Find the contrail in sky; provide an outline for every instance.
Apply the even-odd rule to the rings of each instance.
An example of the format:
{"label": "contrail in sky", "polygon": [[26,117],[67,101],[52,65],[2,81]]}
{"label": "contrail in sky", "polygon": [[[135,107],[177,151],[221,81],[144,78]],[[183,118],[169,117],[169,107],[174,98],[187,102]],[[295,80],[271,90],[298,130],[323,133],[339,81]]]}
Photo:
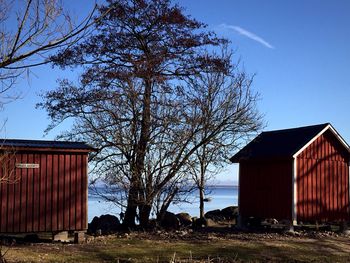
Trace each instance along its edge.
{"label": "contrail in sky", "polygon": [[245,29],[238,26],[232,25],[222,24],[218,26],[221,28],[232,30],[233,30],[239,34],[244,36],[257,42],[268,48],[273,49],[274,49],[274,46],[273,46],[261,37]]}

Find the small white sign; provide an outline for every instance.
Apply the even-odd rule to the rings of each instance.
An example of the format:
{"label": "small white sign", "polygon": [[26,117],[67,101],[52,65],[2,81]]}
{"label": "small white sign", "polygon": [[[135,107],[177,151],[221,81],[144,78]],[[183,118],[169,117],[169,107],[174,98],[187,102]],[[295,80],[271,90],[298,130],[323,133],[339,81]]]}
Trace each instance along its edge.
{"label": "small white sign", "polygon": [[33,168],[35,169],[39,168],[39,164],[31,163],[16,163],[16,168],[27,169]]}

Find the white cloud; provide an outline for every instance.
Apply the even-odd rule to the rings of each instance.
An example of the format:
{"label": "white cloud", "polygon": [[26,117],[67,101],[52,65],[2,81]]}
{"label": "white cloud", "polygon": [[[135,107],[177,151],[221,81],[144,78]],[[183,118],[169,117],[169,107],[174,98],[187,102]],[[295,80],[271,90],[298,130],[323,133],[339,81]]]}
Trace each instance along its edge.
{"label": "white cloud", "polygon": [[274,49],[274,46],[273,46],[268,42],[261,37],[249,31],[238,26],[232,25],[223,24],[219,25],[219,27],[224,29],[233,30],[239,34],[244,36],[259,43],[268,48],[273,49]]}

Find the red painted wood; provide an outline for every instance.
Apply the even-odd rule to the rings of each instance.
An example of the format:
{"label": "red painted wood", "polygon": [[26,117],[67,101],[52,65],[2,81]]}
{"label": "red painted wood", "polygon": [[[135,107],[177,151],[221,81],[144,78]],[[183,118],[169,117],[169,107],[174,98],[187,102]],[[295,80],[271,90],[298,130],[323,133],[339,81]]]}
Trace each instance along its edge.
{"label": "red painted wood", "polygon": [[[7,199],[7,186],[6,184],[2,184],[0,185],[1,189],[1,201],[2,199],[1,208],[1,221],[0,230],[1,232],[5,232],[7,228]],[[6,176],[4,169],[1,169],[2,176]],[[3,168],[4,165],[3,164],[1,168]]]}
{"label": "red painted wood", "polygon": [[75,210],[76,192],[76,155],[71,155],[71,164],[70,191],[70,212],[69,221],[70,229],[74,229],[75,227]]}
{"label": "red painted wood", "polygon": [[39,165],[40,165],[39,171],[40,175],[40,199],[39,216],[40,214],[39,223],[39,231],[45,231],[46,229],[46,198],[47,194],[46,175],[46,155],[44,154],[40,154],[40,161]]}
{"label": "red painted wood", "polygon": [[45,213],[46,223],[46,231],[49,231],[50,229],[54,229],[52,227],[52,194],[53,190],[52,183],[52,155],[50,154],[47,155],[46,166],[46,209]]}
{"label": "red painted wood", "polygon": [[[302,213],[303,215],[302,220],[304,220],[307,216],[307,209],[306,205],[307,195],[307,177],[302,174],[300,174],[300,175],[302,179],[302,188],[303,193],[302,200],[300,200],[302,204]],[[303,162],[301,165],[303,173],[307,173],[307,162]]]}
{"label": "red painted wood", "polygon": [[[311,165],[312,169],[310,172],[312,173],[311,178],[311,199],[312,201],[310,205],[311,205],[312,217],[313,219],[316,218],[317,214],[317,202],[318,204],[317,197],[317,164],[315,159],[311,159]],[[316,155],[316,152],[313,153]],[[315,148],[316,150],[316,147]]]}
{"label": "red painted wood", "polygon": [[8,158],[6,158],[5,165],[5,172],[6,172],[9,179],[8,190],[8,197],[7,195],[8,200],[7,223],[7,229],[11,232],[12,232],[14,228],[13,224],[14,220],[14,199],[15,201],[14,194],[14,182],[15,178],[13,169],[12,168],[14,163],[10,155]]}
{"label": "red painted wood", "polygon": [[53,154],[52,157],[52,161],[53,161],[51,169],[52,169],[52,181],[53,179],[52,186],[52,212],[51,216],[52,220],[52,229],[56,231],[58,230],[57,224],[58,212],[58,175],[59,177],[58,170],[58,156],[55,154]]}
{"label": "red painted wood", "polygon": [[70,205],[70,199],[69,201],[70,193],[69,195],[70,179],[71,168],[70,161],[70,155],[64,155],[65,161],[64,180],[65,180],[64,185],[64,215],[65,213],[64,220],[64,227],[65,229],[69,229],[69,221],[70,215],[69,217]]}
{"label": "red painted wood", "polygon": [[64,155],[60,154],[62,155],[59,155],[58,166],[58,213],[58,230],[63,230],[64,228],[64,221],[65,215],[64,202],[65,184],[64,186],[65,168],[65,162]]}
{"label": "red painted wood", "polygon": [[[20,221],[21,201],[20,195],[21,191],[21,183],[20,178],[21,180],[21,174],[19,169],[14,169],[14,174],[16,182],[14,185],[14,202],[15,200],[14,209],[14,227],[13,232],[19,232],[20,230]],[[13,158],[14,163],[12,167],[14,167],[16,162],[20,159],[20,156],[15,156],[14,160]]]}
{"label": "red painted wood", "polygon": [[[298,202],[296,205],[297,207],[297,211],[299,211],[299,217],[302,218],[303,218],[303,215],[302,202]],[[301,188],[297,188],[297,200],[302,200],[303,198],[303,189]],[[301,176],[297,176],[296,181],[298,186],[302,184],[301,179],[302,181],[302,177]],[[301,167],[301,162],[297,162],[296,165],[297,172],[298,170],[299,172],[302,168]]]}
{"label": "red painted wood", "polygon": [[349,216],[349,187],[348,183],[349,169],[348,165],[349,157],[343,147],[331,132],[326,132],[317,139],[298,156],[297,161],[297,185],[298,193],[297,216],[299,221],[331,221],[346,220]]}
{"label": "red painted wood", "polygon": [[[347,180],[342,175],[342,189],[341,193],[342,207],[342,214],[343,216],[346,215],[347,211],[348,204],[346,199],[347,193],[347,189],[346,184],[347,186]],[[343,166],[342,167],[342,173],[345,173],[347,169]]]}
{"label": "red painted wood", "polygon": [[[34,183],[33,178],[33,173],[32,169],[27,169],[27,183],[26,188],[27,186],[26,206],[26,216],[27,214],[26,221],[26,231],[29,232],[33,232],[33,187]],[[28,154],[28,163],[33,163],[33,154]]]}
{"label": "red painted wood", "polygon": [[[36,168],[32,168],[33,178],[33,231],[37,232],[38,230],[39,232],[40,214],[40,209],[39,211],[40,205],[40,174],[39,172],[40,170]],[[40,158],[38,154],[34,154],[33,157],[34,157],[33,162],[34,163],[38,164],[40,162]]]}
{"label": "red painted wood", "polygon": [[[349,155],[347,151],[334,135],[331,131],[326,131],[298,155],[296,159],[296,196],[297,220],[305,222],[313,222],[349,220],[350,216],[349,191]],[[265,218],[270,217],[281,219],[291,219],[292,213],[292,180],[293,160],[284,160],[277,159],[260,161],[256,160],[240,161],[240,183],[239,196],[240,214],[244,217],[252,216]]]}
{"label": "red painted wood", "polygon": [[[316,197],[317,202],[316,205],[316,219],[318,215],[321,214],[322,209],[322,205],[321,201],[322,197],[322,191],[321,176],[317,176],[321,174],[321,165],[319,159],[315,162],[317,162],[316,173],[316,192],[317,190]],[[320,158],[320,155],[322,154],[318,154],[318,158]],[[322,148],[318,147],[319,150]]]}
{"label": "red painted wood", "polygon": [[[87,151],[70,151],[66,150],[50,151],[44,151],[34,148],[30,151],[26,148],[24,152],[18,149],[15,154],[15,158],[1,161],[0,176],[9,175],[13,183],[9,184],[4,183],[0,184],[0,233],[17,233],[71,230],[87,230]],[[36,164],[40,167],[34,168],[16,168],[16,163],[29,164]],[[12,172],[7,173],[5,167]]]}
{"label": "red painted wood", "polygon": [[[349,184],[348,177],[349,179],[348,175],[347,177],[343,177],[344,181],[344,185],[343,183],[344,187],[345,185],[344,190],[344,210],[345,214],[349,215],[349,192],[346,186],[348,186]],[[345,170],[348,172],[348,169]],[[349,217],[348,215],[348,219],[349,221]]]}
{"label": "red painted wood", "polygon": [[[81,182],[82,180],[82,197],[81,204],[82,208],[81,217],[82,215],[81,225],[82,229],[84,229],[88,227],[87,217],[88,209],[88,178],[87,176],[83,176]],[[88,157],[83,155],[82,158],[82,175],[86,174],[88,173],[87,169]]]}
{"label": "red painted wood", "polygon": [[[0,232],[4,231],[2,230],[4,225],[6,225],[6,222],[3,222],[7,220],[4,220],[3,216],[0,216]],[[4,200],[3,193],[3,188],[4,184],[0,184],[0,200]],[[3,202],[1,202],[0,207],[0,215],[3,215],[4,214],[3,209]],[[3,169],[0,169],[0,178],[2,178],[4,176],[3,171]],[[2,168],[2,164],[0,167],[1,168]]]}
{"label": "red painted wood", "polygon": [[76,209],[75,226],[75,229],[82,229],[82,225],[81,218],[82,217],[81,213],[82,203],[81,204],[82,196],[82,179],[81,181],[82,175],[81,167],[82,165],[82,157],[81,155],[77,155],[77,160],[76,165],[77,163],[76,170],[76,201],[75,205]]}
{"label": "red painted wood", "polygon": [[[341,176],[339,177],[338,186],[338,191],[340,195],[339,202],[339,212],[343,217],[343,208],[345,204],[344,199],[344,189],[343,182],[344,184],[343,176]],[[343,172],[342,165],[338,165],[338,174],[342,174]]]}
{"label": "red painted wood", "polygon": [[335,190],[336,195],[339,195],[339,199],[337,196],[335,197],[337,210],[337,214],[340,214],[341,212],[341,178],[341,172],[340,168],[341,164],[339,159],[336,164],[335,170],[336,176],[336,192]]}
{"label": "red painted wood", "polygon": [[[332,160],[328,162],[329,165],[328,180],[327,182],[329,186],[329,210],[327,211],[332,211],[334,212],[334,191],[334,184],[333,167],[334,163]],[[333,220],[334,216],[334,214],[328,212],[328,218],[331,220]],[[332,152],[332,148],[330,145],[330,153],[333,158],[334,158],[334,156]]]}
{"label": "red painted wood", "polygon": [[306,208],[306,216],[310,218],[312,218],[312,174],[311,159],[308,159],[307,162],[307,173],[311,175],[309,176],[307,176],[307,191]]}
{"label": "red painted wood", "polygon": [[263,218],[291,219],[292,189],[291,183],[292,181],[292,163],[288,160],[281,160],[277,161],[271,162],[266,161],[244,162],[240,162],[240,171],[241,175],[240,180],[240,212],[243,217],[253,216]]}
{"label": "red painted wood", "polygon": [[[27,197],[27,178],[28,180],[27,173],[27,169],[18,169],[20,170],[21,178],[21,192],[20,197],[21,203],[20,218],[20,232],[26,232],[27,226],[26,228],[27,206],[27,201],[26,203]],[[27,161],[27,155],[25,154],[21,154],[21,158],[20,159],[21,163],[26,163]]]}

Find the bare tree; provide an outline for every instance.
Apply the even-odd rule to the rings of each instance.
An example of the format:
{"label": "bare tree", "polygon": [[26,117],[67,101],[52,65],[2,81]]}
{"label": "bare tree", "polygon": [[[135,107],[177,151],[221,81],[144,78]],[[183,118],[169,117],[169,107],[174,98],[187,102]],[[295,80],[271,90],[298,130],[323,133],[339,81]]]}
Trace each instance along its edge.
{"label": "bare tree", "polygon": [[[5,0],[0,0],[0,110],[6,104],[19,98],[20,94],[15,89],[11,89],[16,83],[17,78],[28,72],[30,68],[51,62],[48,54],[58,48],[68,47],[79,41],[93,28],[91,26],[100,18],[92,19],[95,9],[94,7],[80,23],[75,24],[68,13],[64,10],[60,0],[21,0],[17,1]],[[11,176],[11,173],[2,173],[0,183],[10,183],[15,182]],[[0,163],[3,169],[10,154],[1,152]],[[106,13],[101,15],[105,15],[110,10],[106,10]],[[0,150],[2,148],[0,142]]]}
{"label": "bare tree", "polygon": [[[139,209],[141,224],[147,224],[154,198],[157,194],[152,183],[164,168],[162,163],[153,171],[148,171],[147,155],[157,144],[158,135],[172,130],[172,124],[181,120],[178,109],[182,107],[177,98],[175,80],[179,81],[202,70],[208,64],[215,64],[225,71],[225,62],[213,56],[203,56],[202,50],[209,46],[217,46],[224,42],[211,33],[204,31],[205,25],[185,15],[180,7],[171,4],[169,0],[124,0],[116,1],[108,0],[108,5],[99,9],[100,13],[112,7],[112,11],[96,24],[96,33],[83,43],[64,50],[52,58],[61,67],[83,65],[85,70],[81,78],[81,87],[75,87],[67,81],[63,81],[60,89],[47,94],[43,107],[47,109],[55,124],[69,117],[79,117],[87,129],[85,133],[80,130],[79,135],[94,131],[97,136],[90,134],[90,138],[95,138],[94,145],[100,148],[99,158],[105,159],[104,154],[109,152],[109,162],[120,164],[114,170],[127,179],[127,205],[125,213],[124,223],[131,226],[135,225],[135,218]],[[176,172],[165,180],[168,182],[180,169],[176,167]],[[161,119],[160,113],[167,114]],[[167,183],[163,181],[161,188]]]}
{"label": "bare tree", "polygon": [[[189,171],[192,175],[199,192],[200,213],[200,217],[204,219],[204,212],[205,192],[208,180],[213,178],[222,170],[232,154],[245,139],[257,132],[262,128],[262,117],[256,109],[256,101],[259,95],[251,90],[252,79],[239,69],[237,63],[228,73],[216,72],[206,72],[195,77],[190,83],[194,102],[192,111],[198,116],[198,124],[201,128],[192,138],[194,146],[203,141],[205,141],[196,150],[189,160]],[[208,140],[205,139],[216,129],[220,126],[220,122],[224,121],[226,118],[227,122]],[[223,56],[233,57],[226,49],[223,53]]]}
{"label": "bare tree", "polygon": [[19,179],[17,175],[15,173],[15,168],[16,158],[15,151],[10,149],[0,149],[0,185],[3,184],[12,184],[17,183]]}
{"label": "bare tree", "polygon": [[[173,201],[183,199],[184,187],[191,178],[188,165],[193,161],[192,157],[203,145],[211,143],[215,139],[224,138],[254,125],[258,126],[259,116],[255,107],[255,98],[254,94],[240,92],[250,80],[242,73],[230,87],[236,91],[230,93],[220,92],[226,101],[215,100],[221,104],[214,105],[210,125],[204,124],[201,110],[200,92],[203,87],[196,76],[202,76],[206,73],[216,73],[220,76],[226,76],[232,67],[230,56],[206,52],[208,48],[221,47],[226,41],[205,30],[205,25],[183,14],[183,9],[167,0],[125,0],[115,1],[109,0],[108,5],[99,9],[101,13],[112,6],[111,12],[96,24],[96,31],[85,41],[60,52],[51,59],[62,68],[83,65],[84,69],[80,83],[73,83],[67,80],[62,80],[58,88],[43,95],[44,101],[37,106],[47,110],[52,122],[50,129],[68,118],[74,118],[75,122],[73,129],[61,135],[65,138],[84,139],[99,150],[92,159],[95,165],[93,173],[107,186],[108,192],[100,192],[106,200],[116,202],[125,209],[124,226],[134,226],[136,217],[140,220],[141,226],[147,226],[151,210],[155,207],[160,219]],[[208,131],[206,135],[200,137],[204,128]]]}
{"label": "bare tree", "polygon": [[56,49],[69,46],[80,40],[87,32],[91,25],[95,22],[92,18],[95,8],[79,23],[75,24],[68,13],[64,10],[60,0],[22,0],[18,1],[4,0],[0,0],[0,97],[0,104],[2,105],[17,98],[16,94],[8,92],[15,83],[16,79],[31,67],[41,65],[49,62],[49,53]]}

